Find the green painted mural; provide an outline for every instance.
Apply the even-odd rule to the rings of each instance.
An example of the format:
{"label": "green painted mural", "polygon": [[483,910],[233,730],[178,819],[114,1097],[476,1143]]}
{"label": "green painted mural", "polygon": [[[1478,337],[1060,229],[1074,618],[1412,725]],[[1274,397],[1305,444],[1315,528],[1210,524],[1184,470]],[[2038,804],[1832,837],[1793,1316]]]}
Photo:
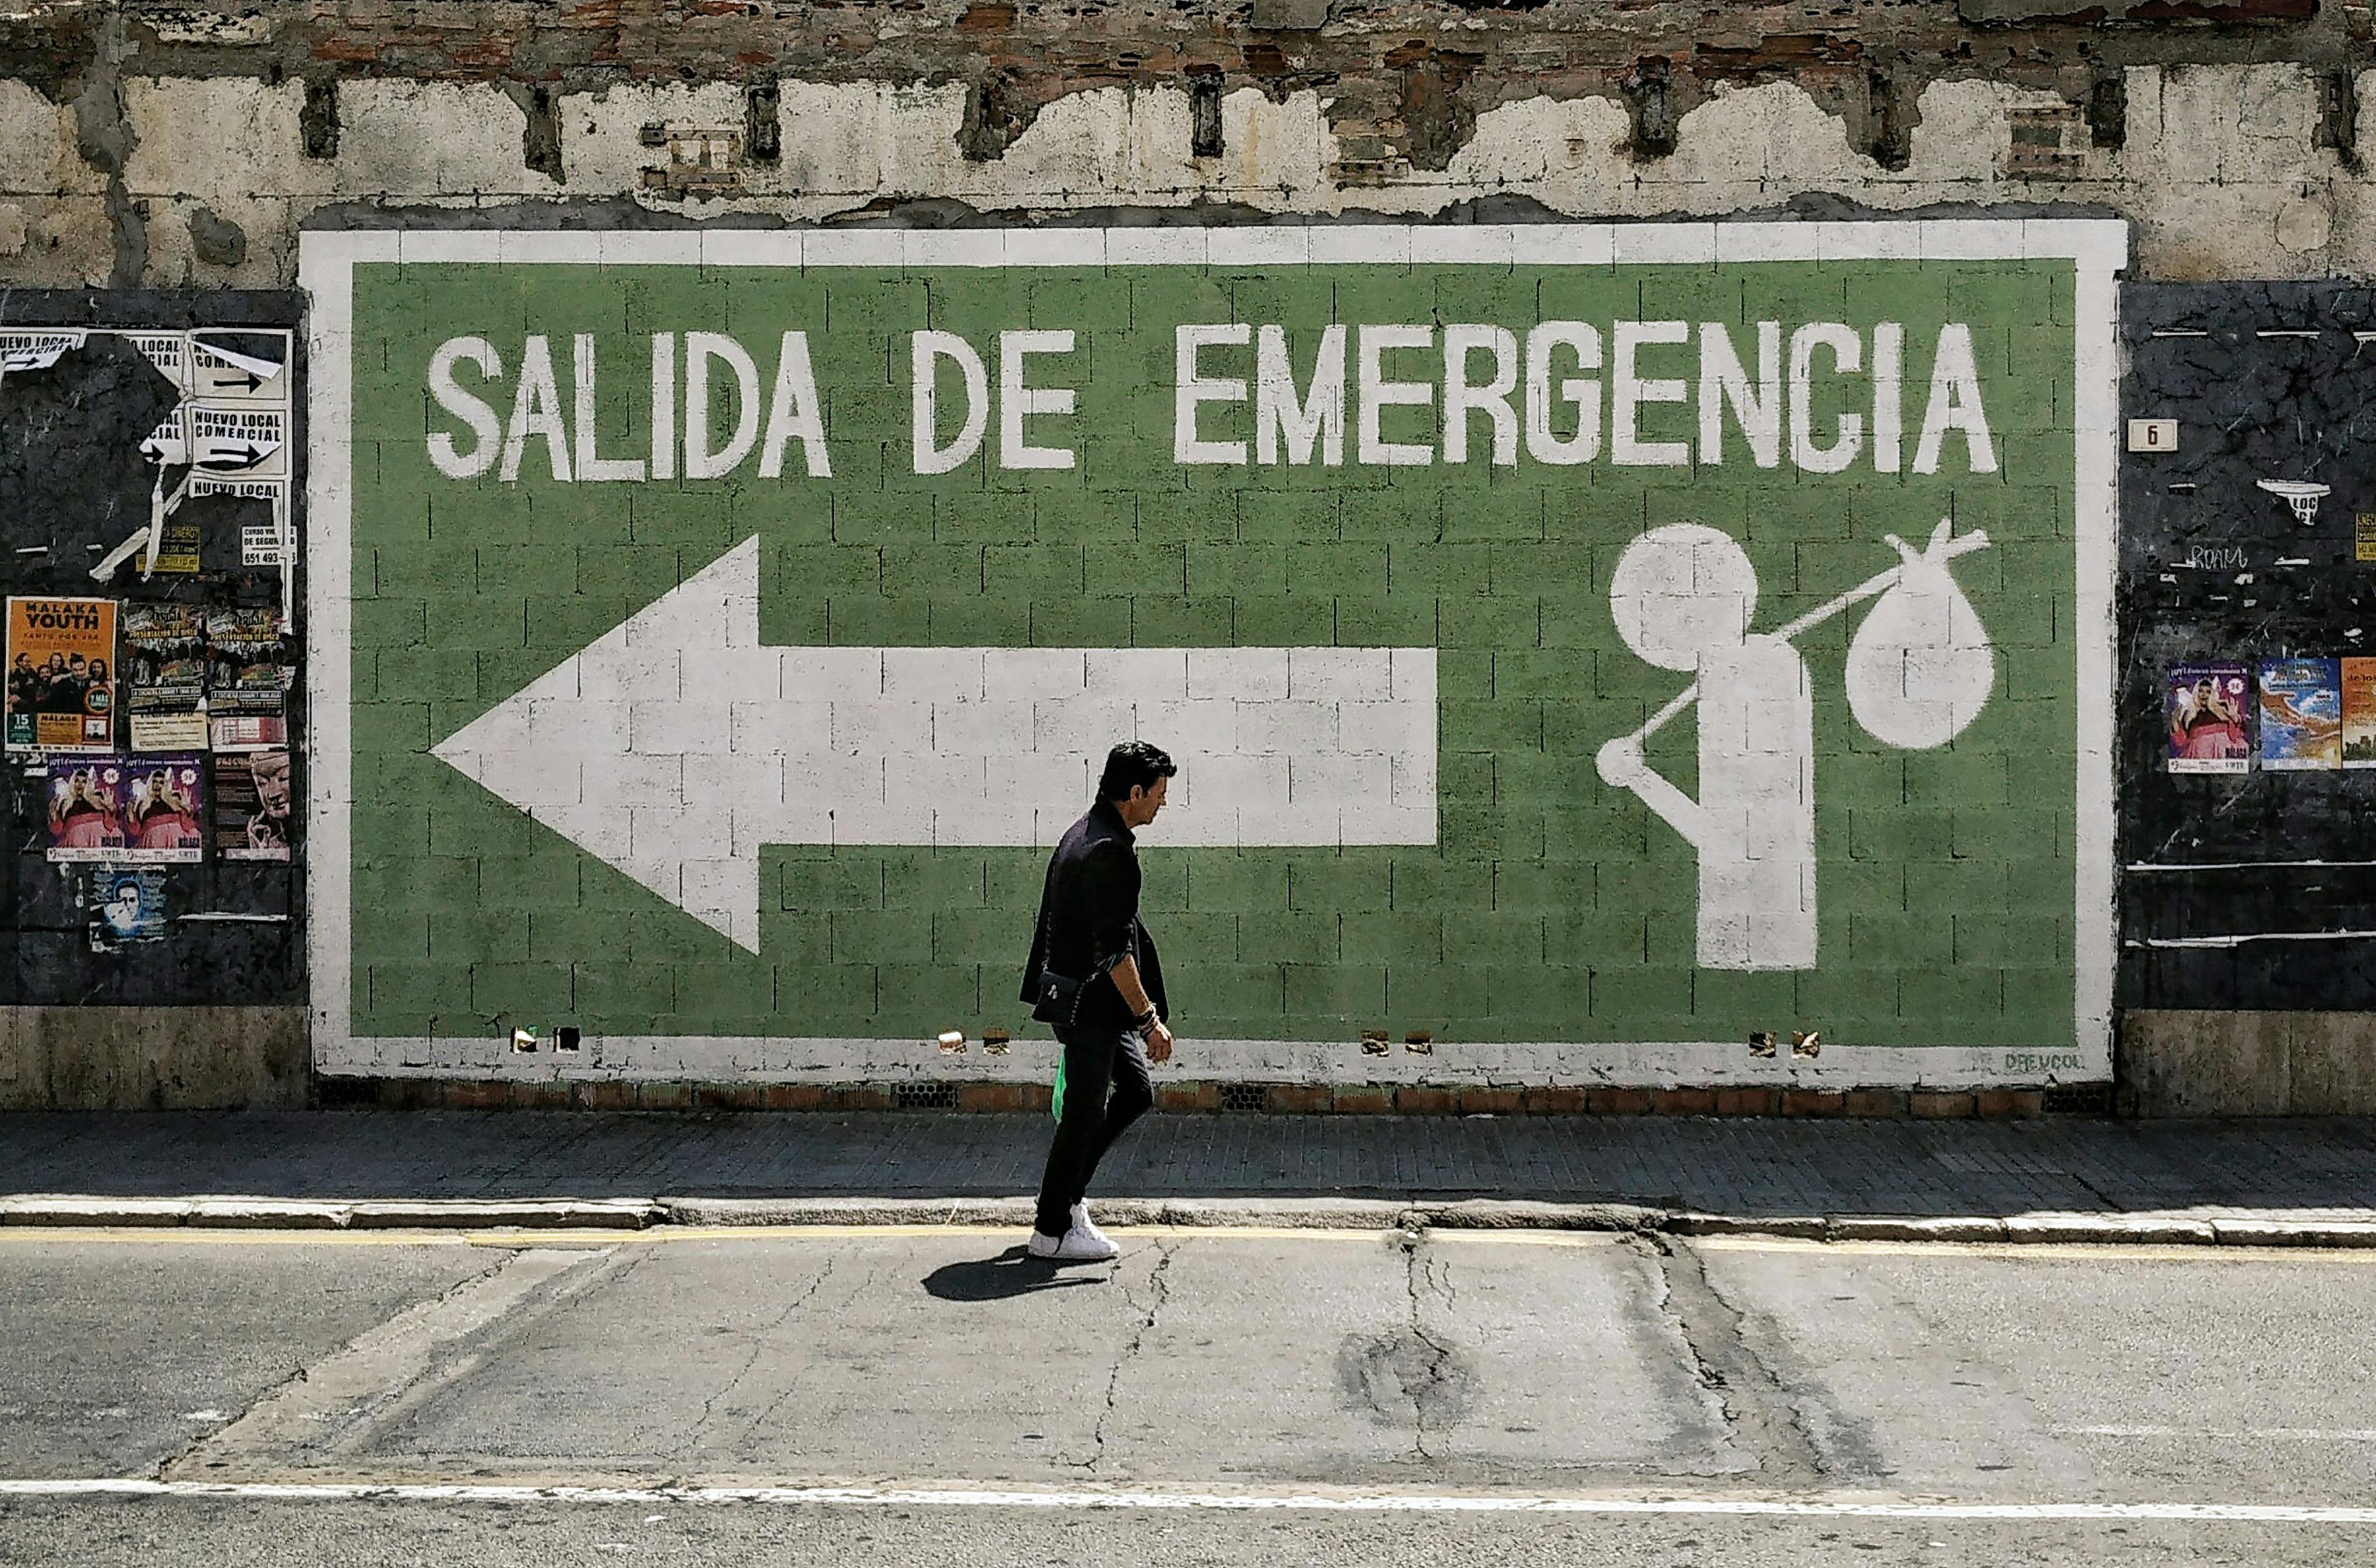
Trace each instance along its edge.
{"label": "green painted mural", "polygon": [[1395,1074],[1491,1070],[1522,1081],[1724,1081],[1764,1072],[1746,1041],[1812,1031],[1845,1080],[1987,1082],[2109,1077],[2111,287],[2117,224],[1922,224],[594,236],[315,235],[305,256],[317,309],[312,573],[315,786],[317,1051],[324,1071],[481,1072],[504,1063],[513,1028],[579,1030],[585,1073],[851,1077],[938,1071],[936,1033],[1031,1030],[1014,998],[1047,846],[1081,810],[1106,745],[1136,735],[1180,757],[1176,805],[1146,835],[1146,918],[1163,942],[1185,1055],[1208,1041],[1208,1076],[1279,1066],[1362,1079],[1362,1031],[1432,1035],[1433,1057],[1393,1056]]}

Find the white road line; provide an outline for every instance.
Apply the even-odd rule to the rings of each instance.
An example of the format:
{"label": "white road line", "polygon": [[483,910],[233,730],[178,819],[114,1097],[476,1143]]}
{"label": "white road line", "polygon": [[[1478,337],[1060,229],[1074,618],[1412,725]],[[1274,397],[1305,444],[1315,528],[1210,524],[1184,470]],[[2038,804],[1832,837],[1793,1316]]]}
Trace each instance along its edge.
{"label": "white road line", "polygon": [[2279,1427],[2223,1430],[2150,1424],[2107,1424],[2049,1428],[2052,1434],[2149,1439],[2186,1438],[2216,1441],[2345,1443],[2376,1443],[2376,1429],[2320,1429]]}
{"label": "white road line", "polygon": [[233,1499],[264,1502],[395,1502],[493,1503],[931,1506],[1011,1509],[1281,1511],[1645,1515],[1705,1515],[1944,1520],[2152,1521],[2376,1526],[2376,1507],[2171,1503],[2009,1503],[1755,1499],[1714,1495],[1634,1497],[1494,1494],[1227,1492],[1152,1490],[1117,1491],[968,1490],[925,1487],[725,1487],[640,1488],[408,1483],[161,1482],[137,1477],[0,1480],[0,1498],[144,1497]]}

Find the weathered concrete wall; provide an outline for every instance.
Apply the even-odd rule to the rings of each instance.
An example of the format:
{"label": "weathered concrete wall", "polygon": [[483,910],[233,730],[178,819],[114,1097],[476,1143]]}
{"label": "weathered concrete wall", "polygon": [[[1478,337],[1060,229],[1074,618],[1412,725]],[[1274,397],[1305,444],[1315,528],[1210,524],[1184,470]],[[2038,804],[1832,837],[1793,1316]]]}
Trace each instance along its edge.
{"label": "weathered concrete wall", "polygon": [[[2358,150],[2376,96],[2376,34],[2368,6],[2300,0],[1938,0],[1926,4],[1363,4],[1318,0],[1090,5],[597,0],[573,6],[258,0],[18,4],[0,12],[0,287],[291,288],[301,232],[392,222],[568,229],[830,223],[885,212],[924,224],[987,213],[1016,224],[1101,208],[1174,209],[1188,222],[1490,214],[1688,220],[1769,212],[2114,213],[2133,226],[2132,279],[2351,279],[2376,269],[2376,178]],[[2197,956],[2165,987],[2161,958],[2123,965],[2123,1004],[2219,1006],[2221,988]],[[2359,1005],[2338,991],[2287,1002],[2236,983],[2227,1006]],[[292,953],[258,956],[283,985],[303,983]],[[169,999],[196,1001],[209,982],[195,968]],[[266,1000],[232,986],[212,1000]]]}
{"label": "weathered concrete wall", "polygon": [[160,1006],[90,1005],[75,1007],[0,1006],[0,1110],[275,1109],[304,1105],[310,1085],[305,1012],[302,1007]]}
{"label": "weathered concrete wall", "polygon": [[[901,199],[950,199],[997,211],[1227,201],[1261,212],[1427,214],[1482,195],[1521,195],[1576,217],[1719,215],[1834,198],[1893,211],[1938,204],[2090,204],[2135,221],[2139,276],[2176,279],[2348,275],[2370,261],[2370,175],[2358,157],[2371,55],[2368,7],[2287,0],[2160,0],[2149,6],[1995,4],[1542,5],[1513,8],[1259,0],[1255,5],[676,4],[34,4],[0,21],[0,134],[21,153],[0,174],[0,274],[18,282],[287,286],[297,230],[390,204],[476,208],[530,200],[587,204],[553,222],[613,223],[654,216],[814,221]],[[706,132],[719,167],[686,169]]]}

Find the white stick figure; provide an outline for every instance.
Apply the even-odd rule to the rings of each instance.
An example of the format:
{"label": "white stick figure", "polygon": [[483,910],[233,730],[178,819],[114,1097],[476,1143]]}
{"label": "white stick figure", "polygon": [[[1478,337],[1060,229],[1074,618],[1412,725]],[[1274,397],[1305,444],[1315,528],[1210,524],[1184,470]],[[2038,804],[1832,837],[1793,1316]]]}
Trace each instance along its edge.
{"label": "white stick figure", "polygon": [[[1984,532],[1954,539],[1943,522],[1919,554],[1892,536],[1901,564],[1769,634],[1752,633],[1759,588],[1754,569],[1741,546],[1720,530],[1696,524],[1669,525],[1643,535],[1627,547],[1611,576],[1610,601],[1617,630],[1630,650],[1657,668],[1693,672],[1695,680],[1633,733],[1606,742],[1596,758],[1603,780],[1633,792],[1699,851],[1697,964],[1732,971],[1814,968],[1817,947],[1812,699],[1806,666],[1791,639],[1919,570],[1926,588],[1950,558],[1987,545]],[[1958,675],[1966,688],[1972,654],[1988,662],[1978,702],[1962,694],[1945,704],[1911,690],[1859,692],[1852,705],[1869,730],[1881,709],[1915,707],[1936,711],[1921,743],[1942,744],[1975,717],[1992,678],[1992,651],[1975,625],[1950,625],[1950,599],[1930,591],[1922,602],[1936,599],[1941,642],[1965,657]],[[1696,802],[1647,765],[1643,751],[1649,737],[1695,702],[1699,705],[1699,798]],[[1940,668],[1935,650],[1908,647],[1894,666],[1928,682]]]}

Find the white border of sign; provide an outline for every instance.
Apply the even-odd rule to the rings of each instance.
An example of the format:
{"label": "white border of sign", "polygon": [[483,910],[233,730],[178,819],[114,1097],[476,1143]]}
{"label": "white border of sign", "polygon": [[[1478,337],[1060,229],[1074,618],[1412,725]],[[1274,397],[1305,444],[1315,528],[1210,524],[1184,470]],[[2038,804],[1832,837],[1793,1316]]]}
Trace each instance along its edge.
{"label": "white border of sign", "polygon": [[305,233],[301,240],[300,283],[312,301],[308,540],[309,944],[315,1067],[325,1075],[790,1082],[1041,1080],[1043,1051],[944,1055],[931,1039],[651,1037],[592,1038],[578,1061],[513,1052],[508,1038],[355,1038],[351,1032],[351,268],[366,263],[497,262],[520,265],[992,267],[1176,265],[1293,266],[1455,264],[1490,267],[2035,259],[2073,261],[2076,599],[2079,615],[2074,943],[2076,993],[2073,1051],[1829,1046],[1813,1061],[1750,1058],[1740,1043],[1440,1043],[1437,1055],[1362,1056],[1357,1041],[1184,1040],[1173,1072],[1184,1077],[1360,1083],[2008,1087],[2109,1080],[2114,961],[2113,623],[2116,509],[2117,275],[2128,261],[2128,226],[2118,219],[1415,226],[1312,224],[1253,228],[652,232],[383,231]]}

